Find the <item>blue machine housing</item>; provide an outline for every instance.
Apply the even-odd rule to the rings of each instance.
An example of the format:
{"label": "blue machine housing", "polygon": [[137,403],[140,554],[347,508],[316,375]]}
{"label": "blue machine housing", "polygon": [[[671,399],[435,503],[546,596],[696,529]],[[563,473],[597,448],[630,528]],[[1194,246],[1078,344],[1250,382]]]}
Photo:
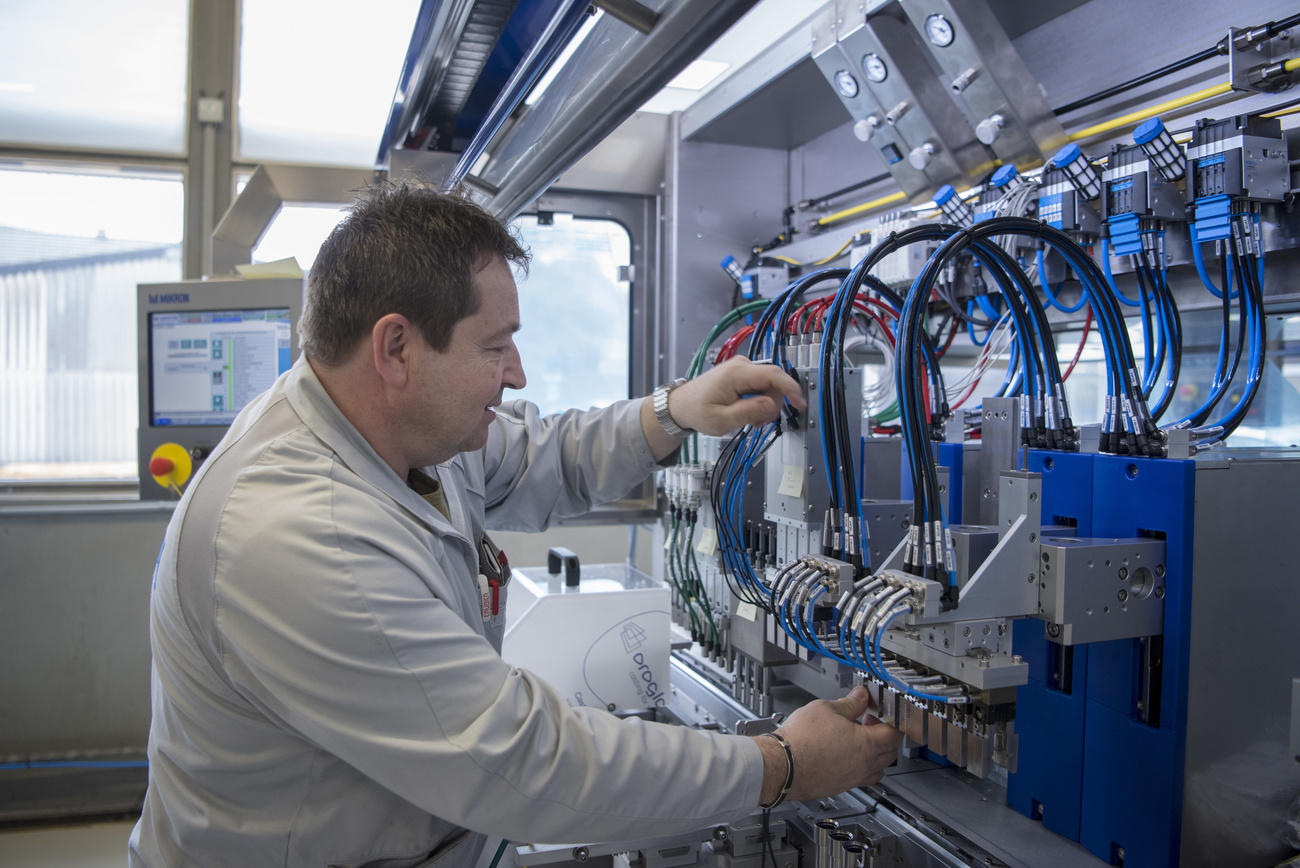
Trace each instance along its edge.
{"label": "blue machine housing", "polygon": [[[1187,707],[1195,472],[1195,462],[1030,451],[1027,468],[1043,474],[1043,523],[1075,520],[1079,536],[1126,538],[1146,536],[1165,539],[1167,577],[1163,636],[1150,640],[1129,639],[1069,648],[1047,641],[1043,624],[1029,619],[1015,624],[1014,648],[1030,664],[1030,682],[1018,691],[1017,712],[1021,770],[1008,779],[1008,804],[1112,864],[1170,866],[1179,864]],[[1067,690],[1055,681],[1067,671]],[[1154,686],[1148,692],[1142,685],[1148,677]]]}

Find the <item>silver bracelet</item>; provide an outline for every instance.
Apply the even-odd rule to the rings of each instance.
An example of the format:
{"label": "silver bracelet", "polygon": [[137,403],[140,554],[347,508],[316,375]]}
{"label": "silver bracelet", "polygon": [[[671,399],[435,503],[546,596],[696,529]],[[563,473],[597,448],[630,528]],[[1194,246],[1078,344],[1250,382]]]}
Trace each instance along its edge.
{"label": "silver bracelet", "polygon": [[787,761],[787,775],[782,788],[776,799],[768,804],[760,803],[759,807],[764,810],[772,810],[784,802],[793,784],[795,773],[792,749],[788,741],[776,731],[762,734],[776,740],[783,748]]}

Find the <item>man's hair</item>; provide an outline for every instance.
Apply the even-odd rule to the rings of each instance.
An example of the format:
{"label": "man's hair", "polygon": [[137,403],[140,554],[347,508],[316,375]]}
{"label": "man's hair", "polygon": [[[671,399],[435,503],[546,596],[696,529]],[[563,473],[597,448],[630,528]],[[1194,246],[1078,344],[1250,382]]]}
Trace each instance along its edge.
{"label": "man's hair", "polygon": [[460,192],[443,192],[422,182],[384,182],[371,187],[324,241],[308,277],[305,310],[298,329],[303,352],[311,359],[330,367],[343,363],[381,317],[398,312],[414,323],[427,343],[438,352],[447,349],[455,323],[477,311],[480,301],[472,283],[474,273],[496,255],[525,270],[530,256],[510,230]]}

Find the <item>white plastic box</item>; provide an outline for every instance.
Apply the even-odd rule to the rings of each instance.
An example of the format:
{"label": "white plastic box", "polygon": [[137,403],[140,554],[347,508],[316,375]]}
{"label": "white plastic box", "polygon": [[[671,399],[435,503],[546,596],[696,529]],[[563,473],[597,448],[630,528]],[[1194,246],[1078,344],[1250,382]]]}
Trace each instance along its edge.
{"label": "white plastic box", "polygon": [[502,656],[507,662],[535,673],[557,689],[571,706],[642,708],[667,705],[670,614],[668,586],[625,564],[582,565],[579,586],[566,588],[562,574],[552,576],[542,567],[513,570],[507,604]]}

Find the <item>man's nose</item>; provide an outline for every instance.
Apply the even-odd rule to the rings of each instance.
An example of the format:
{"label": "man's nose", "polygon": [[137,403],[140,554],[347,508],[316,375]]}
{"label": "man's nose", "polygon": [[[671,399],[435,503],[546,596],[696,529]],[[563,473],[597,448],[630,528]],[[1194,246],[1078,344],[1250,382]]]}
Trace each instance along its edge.
{"label": "man's nose", "polygon": [[503,386],[511,389],[520,390],[524,388],[527,382],[518,348],[512,342],[503,377]]}

